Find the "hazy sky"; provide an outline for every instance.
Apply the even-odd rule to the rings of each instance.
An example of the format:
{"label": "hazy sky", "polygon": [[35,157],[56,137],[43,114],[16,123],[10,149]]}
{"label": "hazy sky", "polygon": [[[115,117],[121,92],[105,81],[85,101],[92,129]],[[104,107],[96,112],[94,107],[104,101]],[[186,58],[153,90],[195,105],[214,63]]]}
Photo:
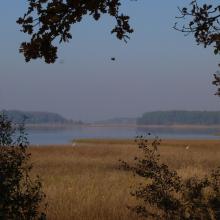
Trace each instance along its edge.
{"label": "hazy sky", "polygon": [[[152,0],[124,1],[123,11],[131,16],[131,24],[135,31],[131,36],[131,40],[126,44],[110,34],[115,21],[105,16],[100,22],[95,22],[90,18],[85,18],[83,22],[72,27],[73,38],[70,43],[60,46],[58,62],[49,65],[40,60],[25,63],[23,55],[18,53],[19,44],[27,37],[19,31],[19,27],[15,22],[18,17],[22,15],[26,9],[25,0],[4,0],[1,5],[0,12],[1,16],[0,25],[1,29],[0,42],[1,55],[0,60],[0,109],[11,109],[43,111],[50,111],[60,113],[65,117],[77,120],[96,120],[122,116],[129,117],[141,115],[144,111],[177,109],[190,110],[220,110],[220,98],[213,95],[217,89],[211,83],[213,74],[218,68],[217,64],[220,60],[220,56],[214,56],[212,49],[205,49],[201,46],[197,46],[192,37],[184,37],[182,33],[173,30],[172,27],[175,22],[175,17],[178,13],[177,6],[183,6],[190,1],[174,0],[167,1],[161,0]],[[116,61],[112,62],[110,57],[115,57]],[[62,65],[59,60],[65,61]]]}

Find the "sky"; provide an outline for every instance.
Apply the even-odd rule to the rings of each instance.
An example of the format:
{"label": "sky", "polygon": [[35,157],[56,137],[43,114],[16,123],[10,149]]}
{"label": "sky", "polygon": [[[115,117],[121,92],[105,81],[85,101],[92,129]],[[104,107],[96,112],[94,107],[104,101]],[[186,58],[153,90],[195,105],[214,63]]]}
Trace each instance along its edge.
{"label": "sky", "polygon": [[[104,15],[101,20],[97,22],[93,21],[90,17],[86,17],[82,22],[72,27],[73,39],[68,43],[60,45],[58,54],[59,58],[56,64],[45,64],[43,60],[36,60],[26,63],[22,54],[18,52],[20,43],[28,38],[20,31],[20,27],[16,23],[16,19],[24,14],[27,8],[26,1],[4,0],[1,5],[0,12],[3,19],[0,19],[1,34],[0,39],[0,109],[14,109],[32,111],[46,111],[59,113],[67,118],[75,120],[93,121],[119,117],[136,117],[147,111],[164,110],[220,110],[220,98],[214,95],[216,87],[211,84],[214,74],[218,68],[219,56],[214,56],[212,48],[204,49],[202,46],[198,46],[192,36],[187,37],[172,28],[177,19],[174,17],[178,15],[178,6],[185,6],[190,1],[174,0],[169,1],[153,0],[123,1],[122,11],[131,16],[131,25],[135,30],[127,44],[122,41],[117,40],[115,36],[109,33],[114,26],[114,20]],[[111,61],[111,57],[115,57],[116,61]]]}

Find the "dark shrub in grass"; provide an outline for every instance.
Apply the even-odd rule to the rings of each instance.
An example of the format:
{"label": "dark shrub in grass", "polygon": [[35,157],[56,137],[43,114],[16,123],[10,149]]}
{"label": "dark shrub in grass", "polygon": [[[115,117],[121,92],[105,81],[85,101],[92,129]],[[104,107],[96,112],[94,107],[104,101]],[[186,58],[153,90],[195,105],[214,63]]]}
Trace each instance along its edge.
{"label": "dark shrub in grass", "polygon": [[[45,195],[42,191],[42,185],[38,176],[34,179],[30,177],[30,173],[32,169],[32,166],[29,161],[30,155],[27,151],[28,143],[25,131],[23,125],[16,129],[12,126],[12,122],[8,120],[6,116],[2,113],[0,113],[0,219],[4,220],[13,219],[19,220],[46,219],[46,215],[42,212],[38,211],[40,210],[41,203],[45,196]],[[45,207],[41,206],[41,210],[44,210]]]}
{"label": "dark shrub in grass", "polygon": [[175,170],[170,169],[169,166],[160,161],[160,155],[157,148],[160,146],[161,140],[157,138],[153,140],[142,136],[135,139],[141,152],[140,156],[135,158],[134,164],[129,164],[126,162],[122,161],[122,168],[125,170],[132,171],[135,175],[143,178],[139,186],[130,194],[138,199],[138,205],[134,207],[129,207],[131,210],[144,217],[151,219],[182,220],[220,220],[220,169],[218,168],[214,170],[208,175],[202,178],[193,177],[186,179],[182,179]]}

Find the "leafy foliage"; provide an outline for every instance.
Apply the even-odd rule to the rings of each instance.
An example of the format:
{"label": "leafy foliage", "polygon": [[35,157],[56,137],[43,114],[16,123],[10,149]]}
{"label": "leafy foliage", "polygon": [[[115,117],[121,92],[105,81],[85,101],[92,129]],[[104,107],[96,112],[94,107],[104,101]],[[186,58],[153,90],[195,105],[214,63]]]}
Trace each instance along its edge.
{"label": "leafy foliage", "polygon": [[[220,15],[220,5],[206,4],[199,5],[198,1],[197,0],[193,0],[190,5],[189,7],[184,7],[181,9],[179,9],[180,13],[180,15],[178,18],[182,19],[186,24],[181,25],[183,26],[178,26],[178,23],[175,24],[174,28],[186,34],[193,33],[196,41],[198,44],[202,44],[205,47],[212,45],[214,46],[214,53],[219,55],[220,51],[220,19],[219,21]],[[214,85],[219,86],[220,84],[220,76],[216,74],[214,74],[214,78],[215,78],[213,82]],[[220,96],[220,88],[218,88],[218,92],[215,94]]]}
{"label": "leafy foliage", "polygon": [[180,8],[181,17],[178,18],[186,18],[186,17],[190,18],[189,23],[187,20],[187,25],[183,25],[182,28],[175,27],[179,30],[186,33],[194,33],[194,36],[198,44],[203,44],[205,48],[206,47],[212,44],[214,44],[214,48],[215,48],[214,52],[215,54],[219,53],[220,49],[220,27],[219,23],[220,11],[220,5],[214,6],[210,4],[204,4],[200,6],[197,0],[193,0],[190,5],[190,9],[185,7],[181,9]]}
{"label": "leafy foliage", "polygon": [[72,37],[70,30],[72,25],[79,22],[87,15],[92,16],[95,20],[99,20],[102,14],[107,14],[110,16],[115,18],[116,24],[110,33],[115,33],[117,38],[126,41],[130,37],[127,35],[133,32],[129,24],[129,16],[119,12],[121,4],[121,0],[28,0],[29,7],[24,16],[19,18],[16,22],[22,26],[21,31],[31,36],[30,42],[23,42],[20,48],[20,52],[23,53],[27,62],[31,60],[31,59],[44,58],[46,63],[54,63],[57,57],[57,47],[53,45],[55,39],[59,38],[59,42],[68,42]]}
{"label": "leafy foliage", "polygon": [[155,219],[178,220],[197,220],[199,219],[214,220],[220,219],[220,168],[212,171],[209,176],[206,176],[200,179],[193,177],[185,180],[180,177],[175,170],[170,169],[168,166],[160,161],[160,156],[157,148],[160,146],[161,140],[157,138],[153,140],[149,140],[146,138],[141,136],[136,139],[138,146],[142,153],[140,157],[135,157],[135,161],[134,165],[131,165],[126,162],[122,161],[122,168],[125,170],[131,171],[136,175],[144,179],[143,180],[135,191],[130,194],[139,200],[140,205],[134,207],[130,207],[131,210],[146,218]]}
{"label": "leafy foliage", "polygon": [[0,114],[0,219],[20,219],[25,220],[36,219],[41,220],[46,219],[45,213],[39,213],[39,208],[42,200],[44,199],[45,195],[42,191],[42,185],[38,176],[35,180],[32,180],[30,176],[30,172],[33,166],[29,163],[30,155],[27,151],[28,143],[23,124],[16,131],[20,133],[16,139],[15,136],[16,129],[13,128],[11,123],[4,114]]}

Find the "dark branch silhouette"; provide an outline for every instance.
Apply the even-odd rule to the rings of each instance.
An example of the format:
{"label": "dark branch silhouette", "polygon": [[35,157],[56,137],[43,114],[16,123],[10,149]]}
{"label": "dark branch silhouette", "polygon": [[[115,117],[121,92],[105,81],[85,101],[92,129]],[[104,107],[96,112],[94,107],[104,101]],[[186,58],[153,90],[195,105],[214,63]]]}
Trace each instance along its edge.
{"label": "dark branch silhouette", "polygon": [[133,30],[129,24],[129,16],[120,13],[121,0],[28,0],[29,7],[24,16],[19,18],[16,22],[22,26],[21,31],[31,36],[29,42],[21,42],[20,51],[24,55],[27,62],[31,60],[31,59],[44,58],[46,63],[54,63],[57,58],[57,48],[54,44],[55,39],[59,39],[59,43],[68,42],[72,38],[71,29],[71,25],[82,21],[83,18],[87,15],[92,16],[95,20],[99,20],[103,14],[107,14],[115,19],[116,23],[115,27],[111,31],[112,34],[116,34],[117,38],[126,42],[129,38],[129,34],[133,32]]}
{"label": "dark branch silhouette", "polygon": [[[183,24],[180,24],[180,22],[176,23],[174,26],[175,29],[182,32],[186,34],[190,34],[190,33],[194,34],[195,39],[197,43],[203,45],[205,48],[212,45],[214,48],[214,52],[216,55],[220,53],[220,5],[207,4],[199,5],[198,1],[197,0],[193,0],[189,6],[190,7],[179,8],[180,16],[176,18],[183,20]],[[214,78],[213,84],[217,86],[220,86],[220,77],[215,74],[214,75],[215,80]],[[216,95],[220,95],[220,88],[218,88]]]}

